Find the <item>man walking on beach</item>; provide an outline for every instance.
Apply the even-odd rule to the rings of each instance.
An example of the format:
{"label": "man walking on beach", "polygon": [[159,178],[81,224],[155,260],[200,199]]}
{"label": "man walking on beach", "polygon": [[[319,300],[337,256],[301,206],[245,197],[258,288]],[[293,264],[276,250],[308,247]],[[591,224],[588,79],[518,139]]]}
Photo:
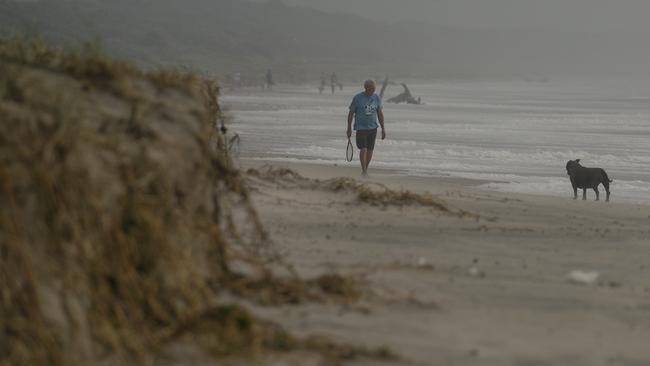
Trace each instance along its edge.
{"label": "man walking on beach", "polygon": [[356,145],[359,150],[359,154],[362,171],[362,175],[366,176],[369,163],[371,161],[377,134],[378,122],[381,127],[381,137],[382,141],[386,137],[384,123],[383,106],[380,98],[375,93],[376,85],[373,80],[366,80],[364,83],[364,91],[354,96],[349,108],[349,112],[347,120],[347,137],[350,138],[352,133],[352,121],[354,116],[354,129],[356,132]]}

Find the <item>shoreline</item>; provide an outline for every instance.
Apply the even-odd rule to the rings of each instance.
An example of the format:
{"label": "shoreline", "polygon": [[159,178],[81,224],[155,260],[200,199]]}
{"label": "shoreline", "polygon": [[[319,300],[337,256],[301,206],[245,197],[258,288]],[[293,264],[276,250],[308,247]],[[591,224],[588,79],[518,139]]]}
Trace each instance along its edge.
{"label": "shoreline", "polygon": [[[291,161],[261,157],[244,157],[239,159],[239,163],[244,171],[249,168],[258,168],[266,165],[289,168],[312,179],[326,179],[340,177],[354,178],[361,182],[376,183],[381,183],[392,189],[413,191],[417,193],[427,192],[433,194],[443,193],[447,190],[459,187],[476,192],[482,192],[483,194],[507,197],[530,197],[534,199],[548,199],[564,201],[582,201],[580,190],[578,192],[578,198],[573,200],[570,190],[570,183],[567,177],[567,196],[539,193],[523,193],[488,189],[480,186],[491,183],[510,183],[503,181],[484,180],[470,178],[447,176],[418,175],[410,174],[405,170],[386,168],[376,168],[371,166],[369,177],[361,177],[358,161],[350,163],[311,163],[307,160]],[[650,207],[650,203],[622,201],[616,201],[615,195],[609,203],[604,200],[595,201],[593,192],[589,189],[586,202],[622,205],[634,207]],[[600,195],[604,197],[604,191]]]}
{"label": "shoreline", "polygon": [[358,161],[339,163],[313,163],[308,160],[296,159],[301,161],[291,161],[261,157],[247,157],[240,159],[244,166],[257,167],[267,165],[281,166],[296,170],[300,172],[305,172],[311,177],[318,179],[324,179],[338,177],[347,177],[372,182],[378,180],[386,181],[386,183],[392,185],[397,184],[401,181],[409,185],[419,181],[422,185],[430,181],[439,182],[443,184],[456,184],[470,187],[492,182],[492,181],[458,177],[446,176],[432,176],[409,174],[407,170],[377,167],[370,167],[368,177],[363,177],[360,172],[360,167]]}
{"label": "shoreline", "polygon": [[[371,168],[405,169],[407,175],[461,177],[486,183],[485,189],[494,192],[515,192],[564,198],[573,195],[565,169],[566,161],[580,158],[585,167],[602,167],[613,178],[612,201],[650,205],[650,172],[646,163],[648,150],[644,137],[647,128],[643,123],[647,110],[640,101],[617,100],[618,91],[599,88],[590,88],[574,83],[549,85],[541,89],[525,83],[507,83],[500,85],[425,83],[411,89],[414,95],[421,96],[425,105],[385,104],[388,136],[387,141],[377,141],[377,151]],[[299,163],[301,159],[312,160],[320,165],[345,164],[345,117],[350,100],[360,86],[331,95],[319,93],[315,90],[288,87],[271,92],[232,92],[221,97],[225,108],[232,112],[232,129],[240,134],[242,152],[248,157],[275,158]],[[397,87],[387,91],[389,97],[402,89]]]}

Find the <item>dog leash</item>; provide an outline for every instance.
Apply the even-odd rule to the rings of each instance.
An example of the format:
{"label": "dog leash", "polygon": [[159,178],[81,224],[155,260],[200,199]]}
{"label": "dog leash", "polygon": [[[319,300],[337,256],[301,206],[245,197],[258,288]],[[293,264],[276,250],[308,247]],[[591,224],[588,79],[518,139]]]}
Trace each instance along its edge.
{"label": "dog leash", "polygon": [[354,151],[353,146],[349,137],[348,138],[348,142],[346,150],[346,159],[348,162],[352,162],[354,157]]}

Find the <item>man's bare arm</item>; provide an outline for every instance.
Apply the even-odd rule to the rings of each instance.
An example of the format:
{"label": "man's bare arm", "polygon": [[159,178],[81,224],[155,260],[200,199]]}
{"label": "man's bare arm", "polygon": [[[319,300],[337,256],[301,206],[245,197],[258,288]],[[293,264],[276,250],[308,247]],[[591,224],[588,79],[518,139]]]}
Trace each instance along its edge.
{"label": "man's bare arm", "polygon": [[378,108],[377,112],[378,120],[381,127],[382,136],[381,134],[382,141],[386,136],[385,131],[383,110]]}
{"label": "man's bare arm", "polygon": [[352,129],[352,121],[354,116],[354,112],[353,111],[349,111],[348,117],[347,120],[347,137],[351,137]]}

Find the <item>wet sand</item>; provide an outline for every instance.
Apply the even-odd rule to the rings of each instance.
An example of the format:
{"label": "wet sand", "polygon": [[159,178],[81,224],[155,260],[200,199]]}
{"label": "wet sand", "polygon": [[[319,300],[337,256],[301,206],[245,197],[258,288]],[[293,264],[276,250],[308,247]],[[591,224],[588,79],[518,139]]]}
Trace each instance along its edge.
{"label": "wet sand", "polygon": [[[616,203],[616,184],[612,188],[612,202],[572,200],[568,180],[566,198],[482,191],[474,187],[482,182],[461,179],[410,177],[395,171],[371,170],[369,178],[362,179],[355,164],[331,166],[272,162],[273,166],[290,168],[306,178],[323,180],[338,177],[352,177],[379,191],[383,185],[391,189],[430,194],[449,208],[449,212],[416,204],[375,206],[359,202],[353,193],[290,184],[290,178],[280,183],[248,176],[255,204],[275,246],[302,276],[336,272],[357,276],[363,282],[364,296],[360,302],[343,306],[307,305],[260,309],[294,333],[327,335],[337,340],[374,347],[385,345],[404,358],[395,364],[438,365],[650,365],[650,261],[650,206]],[[596,272],[597,278],[591,282],[568,278],[572,271]],[[246,159],[241,162],[242,167],[260,169],[265,161]]]}

